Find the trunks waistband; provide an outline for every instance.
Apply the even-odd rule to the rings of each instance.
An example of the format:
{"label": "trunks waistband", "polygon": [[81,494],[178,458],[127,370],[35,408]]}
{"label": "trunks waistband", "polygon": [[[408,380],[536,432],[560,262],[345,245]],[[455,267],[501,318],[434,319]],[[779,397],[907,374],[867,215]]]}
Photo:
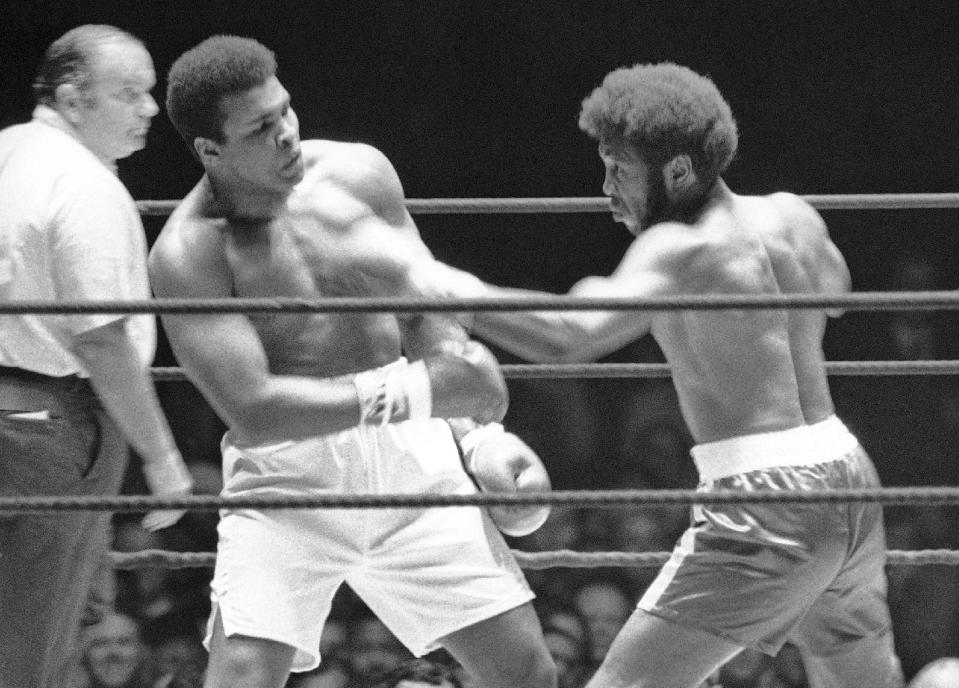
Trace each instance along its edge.
{"label": "trunks waistband", "polygon": [[702,481],[710,481],[733,475],[769,468],[814,465],[839,459],[855,450],[860,443],[839,418],[833,415],[821,422],[782,431],[749,435],[696,445],[690,451]]}

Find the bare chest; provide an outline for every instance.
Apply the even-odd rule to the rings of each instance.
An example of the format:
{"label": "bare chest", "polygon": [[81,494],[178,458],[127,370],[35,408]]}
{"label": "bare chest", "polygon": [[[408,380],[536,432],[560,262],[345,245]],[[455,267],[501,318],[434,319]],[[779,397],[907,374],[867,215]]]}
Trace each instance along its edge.
{"label": "bare chest", "polygon": [[[357,268],[358,247],[347,237],[337,235],[327,230],[321,223],[300,218],[284,218],[267,223],[247,224],[231,227],[225,234],[225,253],[231,273],[235,296],[242,298],[284,297],[310,299],[363,295],[367,292],[361,270]],[[270,356],[274,369],[330,372],[367,363],[367,356],[375,361],[386,350],[391,357],[397,339],[395,318],[387,314],[305,313],[253,314],[250,318]]]}
{"label": "bare chest", "polygon": [[236,295],[242,297],[274,296],[313,297],[354,295],[346,285],[350,279],[353,250],[348,239],[338,237],[327,231],[320,223],[300,218],[285,218],[261,223],[246,223],[233,225],[225,234],[225,252],[232,276]]}

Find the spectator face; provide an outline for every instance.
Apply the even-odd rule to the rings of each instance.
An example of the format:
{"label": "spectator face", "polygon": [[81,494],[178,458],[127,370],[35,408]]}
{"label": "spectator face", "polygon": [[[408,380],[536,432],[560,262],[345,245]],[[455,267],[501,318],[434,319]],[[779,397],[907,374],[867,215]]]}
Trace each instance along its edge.
{"label": "spectator face", "polygon": [[377,619],[367,619],[360,622],[354,630],[349,652],[353,673],[363,679],[376,679],[397,666],[408,657],[408,653],[383,623]]}
{"label": "spectator face", "polygon": [[103,686],[119,688],[126,685],[134,675],[143,658],[143,648],[135,622],[128,617],[117,614],[109,614],[98,624],[88,629],[85,634],[85,664],[91,676]]}
{"label": "spectator face", "polygon": [[544,629],[555,630],[573,639],[577,642],[585,644],[589,642],[589,631],[585,624],[585,620],[580,616],[574,613],[560,609],[547,612],[542,619],[542,624]]}
{"label": "spectator face", "polygon": [[545,632],[544,640],[556,666],[557,672],[557,688],[574,688],[580,685],[584,666],[584,645],[578,643],[572,638],[561,632]]}

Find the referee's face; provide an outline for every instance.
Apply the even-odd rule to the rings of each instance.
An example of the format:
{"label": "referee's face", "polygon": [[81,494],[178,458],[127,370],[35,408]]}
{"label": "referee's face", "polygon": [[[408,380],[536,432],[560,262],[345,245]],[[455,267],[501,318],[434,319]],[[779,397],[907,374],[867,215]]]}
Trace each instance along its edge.
{"label": "referee's face", "polygon": [[81,94],[82,106],[77,111],[76,129],[82,142],[108,165],[145,147],[152,118],[158,113],[158,107],[150,92],[156,83],[152,58],[143,46],[130,40],[119,39],[104,42],[98,47],[91,71],[91,85]]}

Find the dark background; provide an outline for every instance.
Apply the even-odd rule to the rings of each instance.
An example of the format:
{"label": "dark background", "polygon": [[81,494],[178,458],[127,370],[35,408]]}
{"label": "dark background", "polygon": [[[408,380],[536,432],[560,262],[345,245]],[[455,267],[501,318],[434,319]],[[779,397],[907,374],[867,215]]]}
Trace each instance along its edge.
{"label": "dark background", "polygon": [[[959,14],[953,2],[707,2],[384,0],[238,2],[233,0],[37,0],[2,0],[0,10],[0,126],[27,119],[32,106],[30,80],[44,48],[62,32],[80,23],[109,22],[142,37],[153,55],[158,75],[157,100],[162,103],[167,68],[180,53],[214,32],[253,36],[278,52],[281,79],[292,94],[303,136],[362,140],[383,149],[397,167],[409,197],[530,196],[600,196],[601,168],[592,143],[575,126],[580,100],[613,68],[638,62],[674,60],[711,76],[729,100],[741,128],[740,152],[726,178],[738,193],[763,193],[783,189],[801,193],[932,192],[954,190],[959,176],[955,127],[959,90],[956,44]],[[419,218],[427,242],[440,255],[496,281],[563,289],[584,272],[604,271],[616,263],[629,237],[605,216]],[[922,250],[953,273],[954,211],[886,212],[830,212],[826,218],[852,266],[857,290],[881,289],[892,253]],[[194,184],[200,173],[162,112],[154,120],[147,149],[121,163],[121,175],[137,199],[179,198]],[[957,280],[943,274],[947,287]]]}

